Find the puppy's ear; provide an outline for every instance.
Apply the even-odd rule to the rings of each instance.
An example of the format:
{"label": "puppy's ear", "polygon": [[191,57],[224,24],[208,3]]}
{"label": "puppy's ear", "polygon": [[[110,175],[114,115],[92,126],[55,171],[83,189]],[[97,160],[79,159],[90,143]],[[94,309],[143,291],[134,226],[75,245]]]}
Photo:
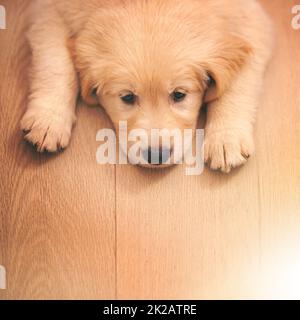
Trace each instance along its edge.
{"label": "puppy's ear", "polygon": [[207,90],[205,95],[204,102],[207,103],[211,102],[217,99],[223,95],[225,91],[229,88],[233,80],[244,65],[251,54],[252,50],[249,44],[245,41],[238,37],[234,36],[231,36],[223,39],[222,43],[219,43],[214,53],[203,65],[206,70],[208,75]]}
{"label": "puppy's ear", "polygon": [[97,88],[93,87],[93,85],[91,81],[85,76],[82,76],[81,79],[81,95],[83,99],[87,104],[91,105],[95,105],[99,103],[97,95]]}
{"label": "puppy's ear", "polygon": [[86,70],[84,66],[84,63],[81,62],[77,54],[76,53],[76,39],[75,37],[71,37],[68,41],[67,45],[71,56],[77,70],[79,74],[81,87],[81,95],[83,99],[86,103],[90,105],[94,105],[98,104],[98,98],[96,93],[96,89],[93,85],[92,81],[88,78]]}

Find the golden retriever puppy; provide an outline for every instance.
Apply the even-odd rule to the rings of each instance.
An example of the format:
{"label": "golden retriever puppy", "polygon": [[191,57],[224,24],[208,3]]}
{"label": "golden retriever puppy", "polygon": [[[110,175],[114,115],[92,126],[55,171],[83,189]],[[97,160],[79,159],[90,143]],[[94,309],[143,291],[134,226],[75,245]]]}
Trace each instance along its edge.
{"label": "golden retriever puppy", "polygon": [[53,152],[68,145],[75,120],[75,108],[79,87],[85,101],[91,104],[101,103],[117,129],[119,121],[127,121],[129,129],[142,128],[148,131],[154,128],[196,129],[201,106],[207,104],[207,120],[205,130],[205,160],[212,169],[219,169],[226,172],[244,163],[254,150],[253,131],[255,116],[263,86],[264,71],[271,53],[272,41],[270,22],[256,0],[71,0],[41,0],[34,3],[33,12],[33,23],[28,36],[32,50],[31,86],[28,108],[21,122],[27,140],[36,145],[39,151],[47,150]]}

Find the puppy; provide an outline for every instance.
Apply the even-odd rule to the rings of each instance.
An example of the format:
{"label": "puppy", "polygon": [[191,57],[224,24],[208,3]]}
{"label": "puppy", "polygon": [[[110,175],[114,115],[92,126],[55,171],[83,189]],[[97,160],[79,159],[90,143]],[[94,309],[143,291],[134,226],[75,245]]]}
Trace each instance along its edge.
{"label": "puppy", "polygon": [[205,160],[212,169],[228,172],[233,168],[245,163],[254,150],[253,131],[255,116],[263,86],[264,71],[271,53],[272,41],[271,23],[256,0],[111,0],[41,0],[34,3],[33,14],[33,23],[28,35],[32,51],[32,63],[30,93],[27,110],[21,122],[21,127],[27,140],[36,145],[39,151],[55,152],[69,144],[72,127],[76,120],[75,112],[76,102],[80,86],[83,99],[90,104],[101,104],[117,129],[119,121],[127,121],[129,129],[142,128],[148,131],[154,128],[196,129],[201,105],[207,105],[207,117],[205,129]]}

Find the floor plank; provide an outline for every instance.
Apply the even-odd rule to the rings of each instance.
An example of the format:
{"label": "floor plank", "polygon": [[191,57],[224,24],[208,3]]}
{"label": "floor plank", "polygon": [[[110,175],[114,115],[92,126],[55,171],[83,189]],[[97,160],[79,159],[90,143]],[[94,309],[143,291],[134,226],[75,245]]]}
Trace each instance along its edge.
{"label": "floor plank", "polygon": [[267,86],[264,98],[264,102],[259,119],[257,135],[258,150],[257,156],[261,213],[261,280],[261,296],[276,298],[300,298],[300,125],[299,121],[300,113],[300,65],[298,57],[300,56],[300,30],[294,30],[291,26],[291,8],[300,1],[269,1],[265,0],[264,3],[273,18],[276,37],[273,60],[269,67],[266,80]]}
{"label": "floor plank", "polygon": [[[291,267],[294,271],[294,278],[300,282],[299,230],[300,204],[299,176],[300,172],[299,123],[300,92],[298,88],[300,72],[296,58],[300,53],[300,32],[291,29],[291,8],[297,2],[280,0],[272,1],[264,0],[263,4],[274,20],[277,43],[274,50],[274,57],[268,68],[264,93],[258,117],[256,136],[257,153],[246,166],[228,176],[224,176],[206,171],[201,177],[185,177],[183,170],[178,168],[166,173],[150,173],[134,168],[117,168],[117,225],[118,233],[117,278],[119,298],[229,298],[288,297],[292,294],[286,289],[295,286],[287,275]],[[293,293],[300,297],[300,289]],[[278,278],[281,273],[285,276],[284,280]]]}
{"label": "floor plank", "polygon": [[74,132],[71,146],[62,154],[55,156],[39,155],[27,144],[23,142],[19,129],[19,121],[25,109],[27,90],[27,70],[29,51],[25,42],[24,34],[26,5],[29,1],[15,0],[5,2],[8,29],[0,32],[1,53],[0,60],[1,72],[0,76],[1,90],[0,94],[1,114],[0,130],[1,140],[1,183],[0,187],[1,201],[1,238],[0,263],[7,268],[7,290],[0,292],[0,298],[19,299],[89,298],[94,299],[115,298],[115,170],[113,166],[98,166],[95,157],[97,147],[96,134],[98,128],[111,126],[101,111],[79,107],[78,122]]}

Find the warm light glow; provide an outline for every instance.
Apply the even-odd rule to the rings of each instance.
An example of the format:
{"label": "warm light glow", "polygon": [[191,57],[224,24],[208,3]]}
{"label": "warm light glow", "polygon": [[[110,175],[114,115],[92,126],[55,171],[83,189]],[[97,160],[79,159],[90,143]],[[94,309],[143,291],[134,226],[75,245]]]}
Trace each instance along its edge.
{"label": "warm light glow", "polygon": [[276,255],[274,254],[267,260],[263,268],[262,272],[261,291],[263,295],[263,298],[276,299],[300,299],[300,248],[293,249],[287,248],[284,250],[276,251]]}

